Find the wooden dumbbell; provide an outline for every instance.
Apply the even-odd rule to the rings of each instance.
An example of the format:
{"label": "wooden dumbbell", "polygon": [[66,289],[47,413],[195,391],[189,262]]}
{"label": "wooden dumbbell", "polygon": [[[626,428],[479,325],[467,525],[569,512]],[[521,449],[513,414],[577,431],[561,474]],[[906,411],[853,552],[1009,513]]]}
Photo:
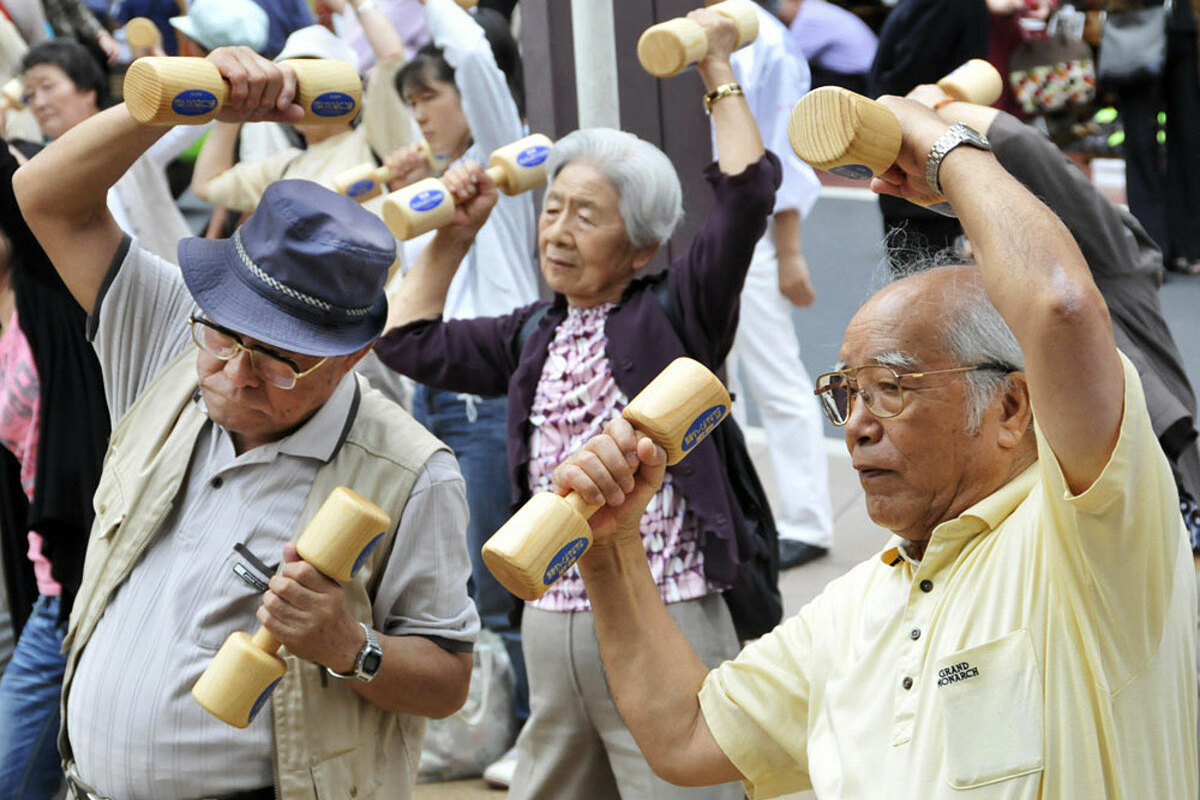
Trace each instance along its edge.
{"label": "wooden dumbbell", "polygon": [[[588,520],[600,507],[589,504],[573,492],[564,497],[552,492],[538,492],[483,545],[482,556],[490,572],[511,592],[527,601],[537,599],[585,553],[592,541]],[[729,413],[730,397],[720,380],[702,364],[689,358],[678,358],[670,364],[631,401],[621,415],[635,428],[665,450],[668,464],[676,464],[713,430]]]}
{"label": "wooden dumbbell", "polygon": [[0,111],[12,110],[15,111],[24,107],[23,97],[24,93],[23,83],[20,77],[14,77],[3,85],[0,89]]}
{"label": "wooden dumbbell", "polygon": [[[403,241],[448,224],[453,218],[455,204],[449,191],[441,181],[435,178],[426,178],[388,195],[383,202],[383,219],[395,237]],[[533,134],[496,150],[491,154],[486,172],[494,180],[501,191],[508,195],[518,194],[544,183],[546,179],[545,163],[553,146],[552,140],[541,134]]]}
{"label": "wooden dumbbell", "polygon": [[124,27],[126,42],[135,58],[150,52],[161,43],[161,33],[153,21],[145,17],[136,17],[129,20]]}
{"label": "wooden dumbbell", "polygon": [[[140,123],[157,125],[178,124],[202,124],[215,117],[227,100],[228,86],[214,65],[202,58],[180,57],[145,57],[134,61],[128,69],[124,83],[124,97],[131,116]],[[305,111],[302,124],[347,122],[357,114],[361,105],[362,83],[354,67],[346,61],[298,58],[282,61],[297,75],[297,95],[295,100]]]}
{"label": "wooden dumbbell", "polygon": [[[396,177],[386,165],[376,166],[370,162],[339,174],[333,182],[336,191],[361,203],[376,197],[385,190],[387,182]],[[418,144],[421,153],[432,171],[439,172],[444,169],[448,160],[445,156],[433,153],[427,141],[423,139]]]}
{"label": "wooden dumbbell", "polygon": [[[286,671],[285,661],[276,654],[281,644],[264,628],[260,627],[253,636],[241,631],[233,633],[221,647],[192,690],[193,698],[215,716],[234,727],[245,728],[250,724]],[[349,489],[340,486],[331,492],[295,544],[300,557],[331,579],[345,583],[356,573],[389,527],[389,518],[378,506]]]}
{"label": "wooden dumbbell", "polygon": [[[865,180],[884,173],[896,162],[902,141],[900,124],[893,113],[880,103],[839,87],[821,87],[803,96],[793,109],[789,122],[789,138],[796,155],[812,166],[846,178]],[[976,59],[960,67],[937,84],[949,95],[957,99],[984,104],[992,102],[999,96],[999,74],[988,62]],[[952,208],[943,200],[933,198],[927,207],[940,213],[953,216]]]}
{"label": "wooden dumbbell", "polygon": [[[671,77],[704,58],[708,49],[707,36],[702,26],[687,17],[681,17],[653,25],[645,30],[639,39],[637,47],[638,59],[646,71],[658,77]],[[725,0],[708,7],[734,21],[738,31],[737,49],[755,40],[758,33],[758,19],[753,0]]]}

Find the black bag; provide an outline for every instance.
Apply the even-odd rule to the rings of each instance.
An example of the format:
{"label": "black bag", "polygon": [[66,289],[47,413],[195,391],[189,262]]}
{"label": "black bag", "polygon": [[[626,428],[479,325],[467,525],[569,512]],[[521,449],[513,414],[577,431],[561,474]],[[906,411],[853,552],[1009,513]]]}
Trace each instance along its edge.
{"label": "black bag", "polygon": [[1098,56],[1097,78],[1103,86],[1141,81],[1161,75],[1164,67],[1166,54],[1166,21],[1170,6],[1168,2],[1163,5],[1138,10],[1109,13],[1105,19]]}

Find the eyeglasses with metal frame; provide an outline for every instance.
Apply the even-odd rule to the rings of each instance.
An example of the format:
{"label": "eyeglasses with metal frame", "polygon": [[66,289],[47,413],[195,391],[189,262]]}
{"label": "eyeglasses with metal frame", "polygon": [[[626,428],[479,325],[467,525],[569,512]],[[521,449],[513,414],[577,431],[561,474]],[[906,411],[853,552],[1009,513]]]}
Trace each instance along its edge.
{"label": "eyeglasses with metal frame", "polygon": [[320,358],[315,364],[303,370],[288,356],[258,344],[246,345],[238,334],[193,313],[187,318],[193,340],[205,352],[222,361],[229,361],[241,351],[248,352],[254,370],[262,379],[283,390],[292,390],[298,381],[312,373],[327,361],[327,357]]}
{"label": "eyeglasses with metal frame", "polygon": [[903,382],[937,375],[963,373],[979,370],[996,371],[1007,373],[1017,371],[1014,367],[1001,363],[990,362],[968,366],[901,374],[890,367],[882,365],[868,365],[829,372],[818,376],[814,393],[820,399],[823,413],[834,426],[845,426],[850,416],[853,396],[861,396],[868,410],[878,418],[890,418],[899,415],[904,410],[904,391],[928,387],[905,386]]}

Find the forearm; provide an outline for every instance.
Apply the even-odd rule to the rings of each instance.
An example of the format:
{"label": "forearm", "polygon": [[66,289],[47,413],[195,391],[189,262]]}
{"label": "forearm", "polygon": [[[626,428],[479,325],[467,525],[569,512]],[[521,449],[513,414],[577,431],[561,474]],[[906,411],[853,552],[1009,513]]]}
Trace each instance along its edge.
{"label": "forearm", "polygon": [[368,683],[351,680],[349,684],[355,692],[372,704],[389,711],[433,718],[443,718],[457,711],[465,702],[469,686],[472,661],[470,653],[449,652],[423,636],[379,636],[383,655],[381,668],[375,679]]}
{"label": "forearm", "polygon": [[217,177],[233,167],[236,144],[241,124],[218,122],[210,131],[195,162],[191,187],[194,193],[202,199],[208,200],[210,183]]}
{"label": "forearm", "polygon": [[776,251],[781,259],[788,258],[795,258],[801,256],[800,213],[794,209],[785,209],[774,214]]}
{"label": "forearm", "polygon": [[[348,0],[360,23],[367,41],[375,55],[378,63],[393,59],[405,58],[406,52],[403,43],[391,21],[383,12],[376,2],[367,3],[362,0]],[[366,9],[359,9],[366,4]]]}
{"label": "forearm", "polygon": [[706,726],[697,696],[708,670],[670,616],[651,575],[640,536],[633,533],[610,545],[595,544],[579,562],[590,602],[607,680],[617,708],[650,766],[665,780],[682,785],[706,785],[740,779],[736,770],[720,750]]}
{"label": "forearm", "polygon": [[389,296],[389,312],[385,332],[415,321],[427,319],[440,319],[443,313],[450,284],[462,260],[470,249],[473,239],[467,240],[439,231],[430,243],[421,253],[396,290]]}
{"label": "forearm", "polygon": [[[715,135],[718,164],[722,172],[731,175],[740,174],[748,165],[757,162],[762,156],[764,148],[760,132],[744,95],[738,94],[724,97],[711,104],[711,115]],[[710,61],[706,59],[698,64],[698,71],[704,83],[706,92],[715,90],[718,86],[736,82],[732,67],[727,60]]]}

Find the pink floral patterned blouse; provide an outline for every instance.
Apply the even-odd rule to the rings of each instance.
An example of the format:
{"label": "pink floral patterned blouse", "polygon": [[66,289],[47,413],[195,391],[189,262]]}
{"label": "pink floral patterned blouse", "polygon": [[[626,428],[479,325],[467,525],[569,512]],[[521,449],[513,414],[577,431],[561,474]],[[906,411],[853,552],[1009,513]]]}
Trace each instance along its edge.
{"label": "pink floral patterned blouse", "polygon": [[[541,374],[529,418],[533,428],[530,441],[529,484],[533,492],[552,489],[552,470],[620,414],[629,401],[616,385],[606,353],[605,322],[613,303],[587,308],[569,307],[567,317],[558,327]],[[700,598],[714,590],[705,578],[698,529],[682,495],[675,491],[669,472],[660,490],[653,496],[641,521],[641,531],[651,570],[665,603]],[[591,610],[579,569],[574,566],[540,598],[530,604],[542,610],[559,612]]]}

